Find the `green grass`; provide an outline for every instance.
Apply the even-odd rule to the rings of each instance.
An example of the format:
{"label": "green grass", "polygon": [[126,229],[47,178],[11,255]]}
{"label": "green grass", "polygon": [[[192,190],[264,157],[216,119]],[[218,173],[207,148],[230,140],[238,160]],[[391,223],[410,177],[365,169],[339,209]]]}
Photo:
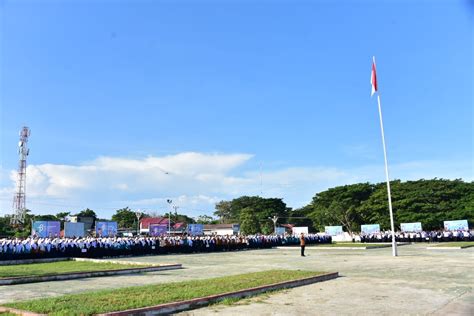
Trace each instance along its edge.
{"label": "green grass", "polygon": [[216,305],[226,305],[228,306],[233,305],[241,300],[242,299],[236,298],[226,298],[221,301]]}
{"label": "green grass", "polygon": [[272,270],[267,271],[208,279],[158,284],[110,290],[105,290],[80,294],[67,295],[54,298],[50,298],[7,304],[5,306],[52,315],[87,315],[145,307],[166,303],[186,300],[234,291],[286,281],[320,275],[321,272],[286,270]]}
{"label": "green grass", "polygon": [[88,272],[105,270],[126,269],[137,267],[147,267],[144,265],[131,265],[111,263],[102,263],[82,261],[61,261],[59,262],[26,264],[16,265],[0,266],[0,278],[18,277],[27,276],[32,276],[55,275],[63,273],[78,272]]}
{"label": "green grass", "polygon": [[0,316],[18,316],[17,314],[8,312],[0,312]]}
{"label": "green grass", "polygon": [[468,241],[463,241],[461,242],[446,242],[440,243],[435,245],[431,244],[430,247],[474,247],[474,242]]}

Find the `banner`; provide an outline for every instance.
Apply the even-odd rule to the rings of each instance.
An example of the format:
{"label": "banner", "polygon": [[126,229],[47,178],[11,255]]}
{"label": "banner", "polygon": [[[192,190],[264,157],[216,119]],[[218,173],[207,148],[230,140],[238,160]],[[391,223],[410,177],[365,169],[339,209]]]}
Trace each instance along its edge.
{"label": "banner", "polygon": [[59,237],[60,235],[60,222],[58,221],[35,221],[34,223],[33,221],[32,232],[32,236],[35,236],[41,238],[50,238]]}
{"label": "banner", "polygon": [[150,236],[156,237],[158,236],[167,234],[168,230],[168,228],[167,224],[150,224],[149,227],[149,232]]}
{"label": "banner", "polygon": [[193,236],[199,236],[203,235],[204,224],[188,224],[188,233]]}
{"label": "banner", "polygon": [[65,222],[64,225],[64,237],[84,237],[85,234],[84,223],[80,222],[79,223],[69,222]]}
{"label": "banner", "polygon": [[367,224],[365,225],[361,225],[361,232],[365,234],[369,234],[378,233],[380,232],[380,225],[378,224]]}
{"label": "banner", "polygon": [[240,224],[233,224],[232,227],[234,236],[236,234],[238,234],[240,233]]}
{"label": "banner", "polygon": [[292,231],[294,235],[301,235],[299,234],[304,233],[306,236],[308,233],[308,227],[293,227]]}
{"label": "banner", "polygon": [[402,233],[403,232],[420,232],[422,231],[422,227],[421,222],[415,222],[413,223],[401,223],[400,225]]}
{"label": "banner", "polygon": [[343,232],[342,226],[325,226],[325,233],[331,236],[336,236],[344,233]]}
{"label": "banner", "polygon": [[452,221],[444,221],[444,229],[449,231],[468,230],[469,230],[468,221],[466,220],[456,220]]}
{"label": "banner", "polygon": [[286,227],[276,227],[276,235],[284,235],[286,231],[285,228]]}
{"label": "banner", "polygon": [[112,237],[116,236],[117,232],[117,222],[96,222],[96,236],[99,237]]}

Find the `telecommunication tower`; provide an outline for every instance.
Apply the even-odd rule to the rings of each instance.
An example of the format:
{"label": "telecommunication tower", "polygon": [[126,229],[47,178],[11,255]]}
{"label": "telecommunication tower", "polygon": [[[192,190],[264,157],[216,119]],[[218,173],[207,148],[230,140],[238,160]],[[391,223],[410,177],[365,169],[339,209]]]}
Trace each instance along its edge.
{"label": "telecommunication tower", "polygon": [[19,134],[20,138],[18,145],[19,162],[17,180],[17,189],[13,201],[13,206],[14,214],[12,218],[12,224],[20,225],[24,223],[26,208],[25,202],[26,198],[26,159],[29,154],[28,143],[28,138],[30,135],[30,129],[26,126],[22,128]]}

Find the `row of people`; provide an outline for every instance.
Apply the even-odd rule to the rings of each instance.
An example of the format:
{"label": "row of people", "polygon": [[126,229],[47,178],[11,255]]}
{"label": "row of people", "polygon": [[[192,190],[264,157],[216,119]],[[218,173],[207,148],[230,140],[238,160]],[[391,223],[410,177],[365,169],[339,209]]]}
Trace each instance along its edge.
{"label": "row of people", "polygon": [[[187,253],[229,251],[270,248],[282,245],[299,245],[299,236],[286,236],[258,235],[242,236],[228,235],[226,236],[174,236],[146,237],[96,238],[92,237],[76,238],[37,238],[15,239],[0,239],[0,260],[12,260],[46,258],[65,257],[85,257],[92,258],[122,256],[132,256],[153,254],[154,255],[173,253]],[[306,236],[307,244],[331,243],[331,236],[310,235]]]}
{"label": "row of people", "polygon": [[[397,242],[440,242],[463,241],[474,241],[474,235],[472,232],[464,230],[465,231],[443,231],[432,231],[410,232],[395,232],[395,238]],[[354,238],[354,241],[359,241],[356,239],[360,239],[360,242],[390,242],[392,239],[392,235],[390,231],[386,231],[370,234],[360,234],[358,238]]]}

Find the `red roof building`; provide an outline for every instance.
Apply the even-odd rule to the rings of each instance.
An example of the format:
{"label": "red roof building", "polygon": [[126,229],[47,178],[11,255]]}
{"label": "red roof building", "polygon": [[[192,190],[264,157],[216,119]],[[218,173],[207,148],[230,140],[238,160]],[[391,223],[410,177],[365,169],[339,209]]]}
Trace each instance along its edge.
{"label": "red roof building", "polygon": [[169,218],[161,217],[151,217],[147,218],[144,218],[140,220],[140,230],[144,230],[142,229],[148,230],[151,223],[152,224],[168,225],[169,220],[167,219]]}

